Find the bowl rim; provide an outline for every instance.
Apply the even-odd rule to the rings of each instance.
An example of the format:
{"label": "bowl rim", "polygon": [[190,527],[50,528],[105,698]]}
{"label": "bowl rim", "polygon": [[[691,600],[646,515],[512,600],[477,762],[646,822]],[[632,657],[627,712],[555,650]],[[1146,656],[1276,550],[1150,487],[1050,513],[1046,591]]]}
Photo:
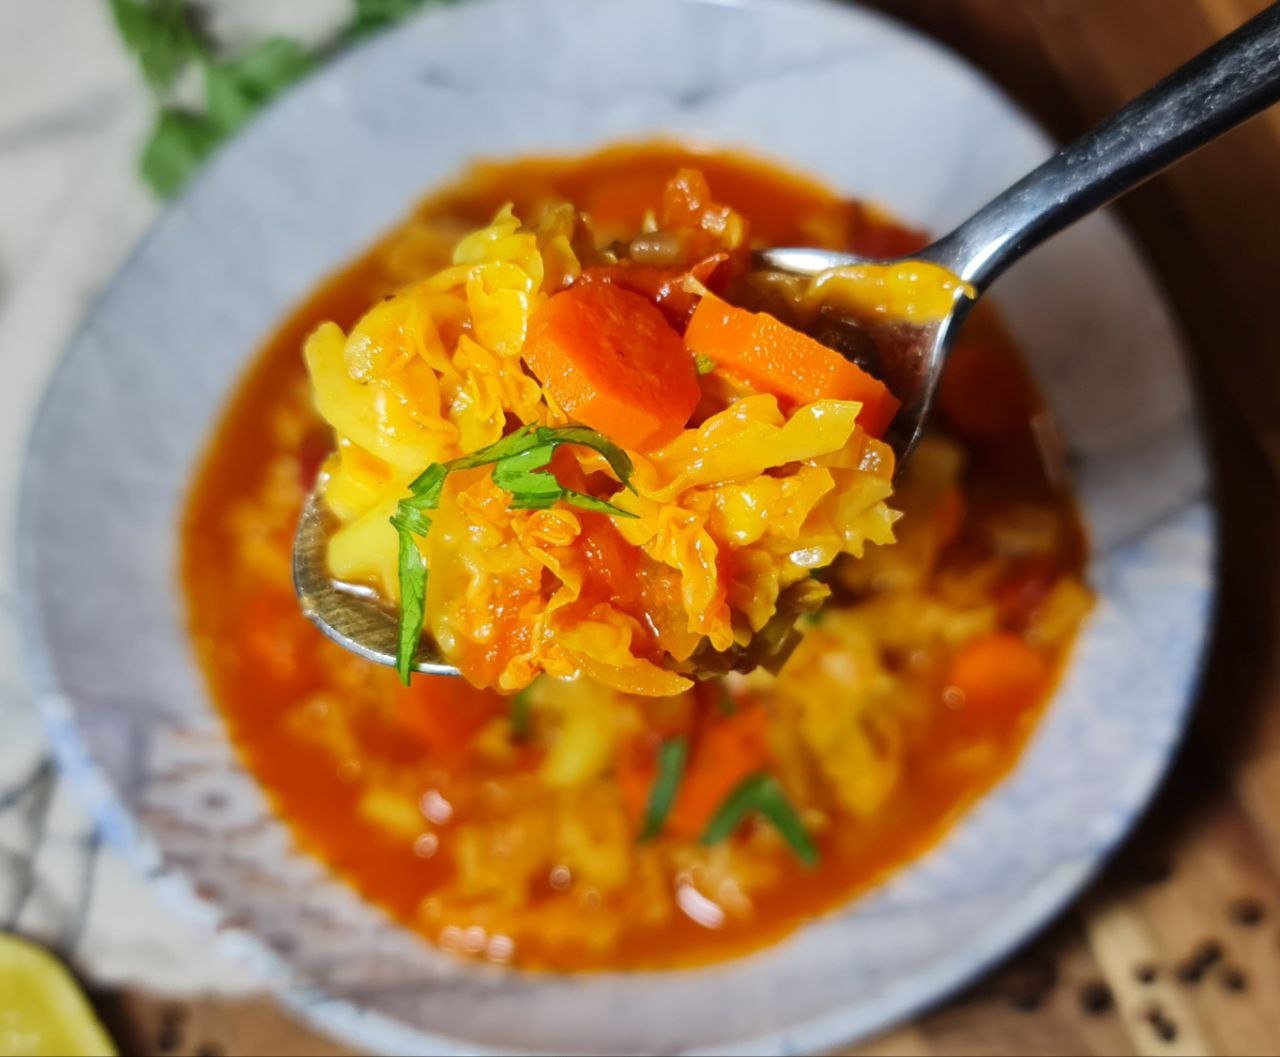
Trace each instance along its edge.
{"label": "bowl rim", "polygon": [[[180,917],[212,932],[218,947],[307,1025],[354,1045],[386,1052],[502,1054],[510,1051],[412,1027],[351,1000],[334,997],[297,978],[290,962],[247,928],[218,923],[219,904],[200,893],[187,874],[167,868],[155,840],[122,800],[88,750],[69,702],[58,688],[52,656],[37,617],[37,565],[32,546],[34,470],[30,456],[35,436],[48,413],[58,377],[69,367],[67,354],[85,332],[100,306],[112,295],[119,275],[130,269],[163,227],[235,153],[235,143],[215,156],[138,237],[84,311],[39,387],[39,398],[20,445],[14,542],[16,628],[21,664],[54,757],[102,834]],[[1220,517],[1216,496],[1217,478],[1210,466],[1205,497],[1179,509],[1202,507],[1207,511],[1208,578],[1197,653],[1188,678],[1169,705],[1170,733],[1136,783],[1121,820],[1088,856],[1062,866],[1022,893],[970,943],[918,970],[900,975],[870,1005],[842,1005],[818,1016],[754,1036],[681,1052],[743,1054],[817,1052],[866,1038],[946,999],[995,965],[1051,922],[1102,870],[1145,815],[1184,738],[1214,639],[1219,601]],[[928,52],[932,60],[950,66],[981,85],[1017,120],[1043,140],[1047,156],[1055,143],[1041,125],[983,70],[943,43],[891,15],[850,0],[668,0],[675,4],[742,9],[807,9],[832,17],[871,23]],[[1156,292],[1168,307],[1178,345],[1187,345],[1180,319],[1143,250],[1123,223],[1115,229],[1155,282]],[[309,81],[321,81],[335,69],[399,31],[394,28],[359,43],[325,65]],[[1205,409],[1193,390],[1190,415],[1200,446],[1207,450]],[[519,0],[472,0],[458,11],[498,7]],[[446,6],[414,15],[415,24],[447,15]],[[703,972],[701,966],[676,972]]]}

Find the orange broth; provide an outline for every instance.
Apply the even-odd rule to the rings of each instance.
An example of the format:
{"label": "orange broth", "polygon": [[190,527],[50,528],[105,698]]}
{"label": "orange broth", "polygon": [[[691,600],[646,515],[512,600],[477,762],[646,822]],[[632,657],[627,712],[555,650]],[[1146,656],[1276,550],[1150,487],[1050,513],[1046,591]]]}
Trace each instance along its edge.
{"label": "orange broth", "polygon": [[[671,967],[723,959],[761,947],[866,890],[935,844],[964,810],[1012,768],[1039,716],[1049,684],[997,715],[973,716],[947,699],[946,656],[885,660],[918,665],[930,710],[919,735],[902,750],[901,776],[885,804],[865,818],[838,813],[817,838],[823,863],[807,870],[782,845],[772,854],[771,881],[752,892],[749,911],[709,928],[681,912],[647,917],[634,892],[602,896],[551,883],[533,885],[512,915],[519,931],[509,943],[466,944],[466,914],[429,912],[431,897],[455,875],[451,833],[470,818],[493,821],[520,789],[528,787],[545,752],[520,744],[501,759],[479,757],[466,744],[486,723],[506,715],[509,703],[495,694],[425,680],[404,691],[389,670],[377,670],[324,639],[299,613],[287,576],[292,530],[299,506],[332,440],[310,406],[300,348],[308,332],[325,319],[348,329],[365,309],[430,260],[435,267],[448,246],[416,245],[412,223],[482,226],[501,203],[514,201],[518,215],[551,198],[567,199],[622,231],[634,231],[676,167],[694,165],[705,173],[718,199],[748,217],[755,240],[765,244],[815,244],[885,255],[912,251],[923,237],[807,179],[737,154],[700,152],[664,143],[614,148],[583,159],[538,159],[478,165],[464,180],[422,201],[408,223],[323,284],[284,321],[253,362],[224,413],[194,480],[183,522],[183,578],[193,639],[211,692],[245,764],[255,774],[300,844],[368,898],[442,946],[529,968],[569,970]],[[1046,472],[1041,455],[1041,404],[1015,351],[991,312],[979,309],[967,325],[941,402],[940,429],[963,447],[967,460],[955,518],[934,577],[958,576],[991,556],[990,525],[1028,503],[1055,527],[1051,551],[1000,557],[986,590],[1001,626],[1021,634],[1054,584],[1081,575],[1086,549],[1072,500]],[[394,787],[411,801],[425,793],[451,805],[449,818],[423,816],[421,834],[406,817],[389,828],[361,808],[379,782]],[[412,715],[421,695],[444,696],[458,719],[416,735]],[[863,605],[866,586],[837,587],[838,604]],[[1062,669],[1071,635],[1045,653],[1052,672]],[[335,726],[333,716],[357,698],[361,704]],[[566,911],[584,933],[566,935]],[[591,928],[611,940],[594,943]],[[326,742],[316,731],[339,730]]]}

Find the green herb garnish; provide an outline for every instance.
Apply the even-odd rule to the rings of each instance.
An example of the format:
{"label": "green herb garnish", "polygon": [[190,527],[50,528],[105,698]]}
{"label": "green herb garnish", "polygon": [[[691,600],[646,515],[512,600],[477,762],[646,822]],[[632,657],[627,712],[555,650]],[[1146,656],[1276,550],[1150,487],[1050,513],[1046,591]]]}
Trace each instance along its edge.
{"label": "green herb garnish", "polygon": [[703,376],[713,372],[717,369],[717,364],[714,360],[702,353],[695,354],[695,368],[696,372],[699,376]]}
{"label": "green herb garnish", "polygon": [[426,563],[413,537],[429,532],[430,522],[419,510],[409,510],[390,519],[398,537],[398,578],[401,598],[397,645],[396,667],[404,684],[408,685],[413,661],[419,646],[425,618],[425,599],[427,576]]}
{"label": "green herb garnish", "polygon": [[546,468],[558,447],[568,444],[587,446],[602,455],[624,486],[631,490],[632,462],[623,450],[593,430],[577,426],[555,427],[525,426],[489,445],[448,462],[431,464],[409,486],[410,495],[400,501],[391,523],[398,533],[401,606],[397,644],[396,669],[407,686],[424,625],[427,567],[414,538],[428,535],[432,523],[426,511],[437,509],[446,477],[451,472],[493,464],[493,482],[511,494],[513,509],[544,509],[559,501],[616,517],[637,516],[607,502],[563,487]]}
{"label": "green herb garnish", "polygon": [[[134,56],[159,105],[157,117],[140,158],[140,174],[158,196],[165,198],[175,195],[220,143],[242,126],[278,92],[306,74],[321,59],[351,42],[388,26],[431,3],[447,0],[353,0],[353,18],[328,41],[311,50],[295,40],[279,36],[263,39],[235,56],[225,56],[201,26],[202,5],[186,0],[109,0],[116,27],[127,50]],[[204,105],[192,105],[180,91],[182,75],[194,66],[203,74]]]}
{"label": "green herb garnish", "polygon": [[277,93],[310,71],[315,59],[296,41],[276,36],[262,41],[235,59],[204,65],[206,104],[210,117],[225,134],[235,131]]}
{"label": "green herb garnish", "polygon": [[141,173],[156,195],[167,198],[176,193],[190,178],[222,139],[222,132],[204,116],[165,107],[160,113],[142,152],[139,164]]}
{"label": "green herb garnish", "polygon": [[674,803],[688,755],[688,745],[686,737],[680,736],[663,742],[658,751],[657,760],[657,773],[651,790],[646,812],[644,826],[640,836],[640,840],[650,840],[659,835]]}
{"label": "green herb garnish", "polygon": [[189,59],[204,52],[203,41],[192,28],[186,3],[181,0],[110,0],[110,7],[119,33],[127,49],[134,55],[149,86],[158,92],[171,88]]}
{"label": "green herb garnish", "polygon": [[767,773],[758,772],[744,780],[724,801],[705,829],[700,841],[705,845],[712,845],[728,838],[749,814],[757,813],[769,820],[786,840],[802,863],[810,867],[817,866],[820,857],[818,851],[795,810],[786,798],[778,781]]}

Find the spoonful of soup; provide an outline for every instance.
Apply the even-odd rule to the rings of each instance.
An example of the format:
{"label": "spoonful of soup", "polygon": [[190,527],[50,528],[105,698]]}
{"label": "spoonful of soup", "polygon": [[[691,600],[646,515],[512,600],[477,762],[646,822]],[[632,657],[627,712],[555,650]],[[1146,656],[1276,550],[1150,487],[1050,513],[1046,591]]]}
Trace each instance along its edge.
{"label": "spoonful of soup", "polygon": [[893,540],[892,480],[923,430],[952,341],[969,308],[1002,270],[1046,238],[1280,97],[1280,9],[1273,6],[1010,187],[950,234],[906,260],[872,260],[812,248],[753,248],[744,219],[718,203],[699,172],[676,172],[638,231],[619,237],[602,218],[563,202],[518,219],[509,206],[456,245],[452,264],[375,304],[349,332],[327,323],[310,335],[305,352],[318,407],[339,442],[306,504],[294,544],[294,576],[302,610],[333,639],[370,660],[410,673],[461,674],[475,684],[517,692],[539,675],[584,676],[630,694],[666,697],[711,673],[781,665],[798,638],[797,617],[820,607],[828,592],[820,570]]}

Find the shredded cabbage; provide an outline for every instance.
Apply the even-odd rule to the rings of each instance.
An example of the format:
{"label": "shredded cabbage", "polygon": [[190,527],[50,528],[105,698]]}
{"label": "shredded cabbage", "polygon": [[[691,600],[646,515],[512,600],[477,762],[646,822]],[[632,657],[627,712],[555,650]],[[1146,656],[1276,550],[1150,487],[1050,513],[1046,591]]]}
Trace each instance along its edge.
{"label": "shredded cabbage", "polygon": [[[700,646],[719,651],[743,644],[774,617],[781,593],[842,554],[860,556],[867,544],[892,542],[895,514],[888,509],[893,456],[858,427],[858,403],[823,399],[784,411],[774,395],[747,393],[725,399],[658,451],[630,451],[635,473],[627,489],[599,454],[584,447],[566,446],[551,469],[592,484],[593,493],[635,516],[599,525],[604,516],[560,506],[542,510],[516,509],[485,467],[450,475],[421,548],[429,571],[425,627],[445,656],[476,684],[518,691],[543,672],[566,678],[581,675],[623,692],[656,697],[688,688],[687,662]],[[348,333],[324,323],[307,339],[305,353],[318,409],[338,434],[337,451],[327,465],[326,497],[340,524],[327,556],[334,577],[370,584],[392,602],[398,598],[397,534],[388,521],[411,480],[426,467],[492,444],[518,424],[565,425],[568,418],[520,362],[531,313],[582,272],[572,206],[545,209],[538,224],[525,226],[507,205],[486,226],[461,237],[446,268],[410,283],[369,310]],[[601,568],[600,541],[606,540],[622,568]],[[717,236],[739,245],[741,227],[728,222]]]}

